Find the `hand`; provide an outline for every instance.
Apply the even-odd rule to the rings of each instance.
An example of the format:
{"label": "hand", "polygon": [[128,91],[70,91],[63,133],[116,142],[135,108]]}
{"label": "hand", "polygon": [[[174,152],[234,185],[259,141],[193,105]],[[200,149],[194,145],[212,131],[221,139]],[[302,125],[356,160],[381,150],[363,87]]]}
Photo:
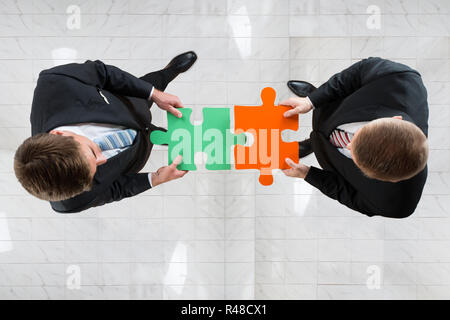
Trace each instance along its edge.
{"label": "hand", "polygon": [[177,169],[177,165],[181,163],[182,157],[183,156],[179,155],[174,159],[173,163],[168,166],[164,166],[160,168],[155,172],[153,172],[151,176],[152,182],[152,186],[154,187],[158,185],[172,180],[177,179],[182,177],[188,173],[188,171],[180,170]]}
{"label": "hand", "polygon": [[293,109],[286,112],[284,114],[285,117],[290,117],[294,115],[307,113],[312,110],[313,106],[309,100],[310,99],[299,97],[292,97],[288,99],[281,102],[280,105],[291,106]]}
{"label": "hand", "polygon": [[297,164],[289,158],[285,158],[286,163],[292,168],[282,170],[285,175],[287,176],[300,178],[304,179],[307,175],[309,171],[310,167],[303,164]]}
{"label": "hand", "polygon": [[168,112],[179,118],[183,117],[182,116],[182,113],[178,110],[175,108],[182,108],[184,107],[181,102],[179,98],[177,96],[160,91],[161,90],[154,89],[154,91],[151,98],[157,104],[159,108]]}

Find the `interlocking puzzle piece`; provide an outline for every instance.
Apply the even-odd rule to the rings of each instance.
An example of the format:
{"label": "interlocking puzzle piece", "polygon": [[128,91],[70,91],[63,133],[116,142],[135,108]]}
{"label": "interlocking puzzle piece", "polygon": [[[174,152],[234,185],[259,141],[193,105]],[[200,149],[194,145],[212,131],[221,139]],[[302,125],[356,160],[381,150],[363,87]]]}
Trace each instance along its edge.
{"label": "interlocking puzzle piece", "polygon": [[235,132],[247,132],[253,135],[254,141],[251,146],[244,146],[240,145],[236,146],[234,152],[236,169],[256,169],[260,170],[259,182],[263,185],[271,185],[273,182],[272,169],[288,169],[289,167],[285,161],[287,157],[298,163],[299,157],[299,148],[297,142],[283,142],[281,135],[281,131],[286,129],[298,131],[298,116],[294,116],[286,118],[282,115],[292,107],[274,105],[276,94],[274,88],[266,87],[261,91],[262,106],[235,106],[234,110],[235,118]]}
{"label": "interlocking puzzle piece", "polygon": [[202,125],[195,126],[191,124],[190,119],[192,112],[192,108],[181,108],[182,118],[178,118],[167,112],[168,122],[168,132],[153,131],[150,136],[151,141],[155,144],[168,144],[169,162],[171,164],[178,154],[182,155],[182,162],[176,167],[180,170],[187,170],[192,171],[197,169],[194,161],[194,157],[197,152],[204,152],[207,156],[207,161],[205,166],[207,170],[227,170],[231,169],[230,153],[231,146],[237,144],[245,144],[246,138],[245,134],[236,135],[230,132],[230,108],[203,108],[203,120]]}

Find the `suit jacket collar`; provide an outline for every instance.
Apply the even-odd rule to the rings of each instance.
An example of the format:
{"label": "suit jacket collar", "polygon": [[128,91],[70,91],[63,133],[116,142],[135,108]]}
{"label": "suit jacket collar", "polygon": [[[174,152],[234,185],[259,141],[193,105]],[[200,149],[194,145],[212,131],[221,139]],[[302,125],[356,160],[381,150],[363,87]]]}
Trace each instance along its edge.
{"label": "suit jacket collar", "polygon": [[367,121],[372,121],[381,118],[380,115],[381,113],[383,118],[398,116],[402,116],[404,120],[408,121],[413,122],[409,115],[401,111],[390,108],[380,105],[373,105],[371,106],[364,106],[364,113],[358,113],[350,108],[341,107],[337,108],[335,112],[331,116],[329,122],[328,120],[325,127],[322,131],[327,137],[339,126],[348,123]]}
{"label": "suit jacket collar", "polygon": [[104,116],[96,118],[88,117],[81,117],[78,119],[74,119],[68,120],[61,117],[55,118],[54,121],[50,121],[44,124],[44,129],[40,132],[49,132],[55,128],[62,126],[68,126],[77,124],[82,123],[105,123],[125,127],[131,129],[137,130],[142,129],[137,122],[130,118],[120,117],[111,117],[107,120]]}

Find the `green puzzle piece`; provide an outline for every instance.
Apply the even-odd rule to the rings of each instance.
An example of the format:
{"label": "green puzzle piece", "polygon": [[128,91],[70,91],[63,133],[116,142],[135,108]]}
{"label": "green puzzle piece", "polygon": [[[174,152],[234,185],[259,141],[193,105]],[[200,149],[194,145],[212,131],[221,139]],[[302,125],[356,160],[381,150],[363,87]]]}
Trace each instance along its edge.
{"label": "green puzzle piece", "polygon": [[176,167],[180,170],[187,170],[192,171],[197,169],[194,160],[195,152],[205,152],[207,156],[206,170],[227,170],[231,169],[230,158],[230,149],[232,145],[239,144],[244,145],[246,141],[246,137],[244,133],[237,135],[231,133],[230,126],[230,108],[205,108],[202,110],[203,114],[203,121],[202,125],[195,126],[191,124],[190,119],[192,112],[192,108],[181,108],[182,118],[178,118],[167,112],[168,122],[168,131],[153,131],[150,136],[152,143],[157,144],[168,144],[169,160],[171,164],[178,154],[183,156],[182,162]]}

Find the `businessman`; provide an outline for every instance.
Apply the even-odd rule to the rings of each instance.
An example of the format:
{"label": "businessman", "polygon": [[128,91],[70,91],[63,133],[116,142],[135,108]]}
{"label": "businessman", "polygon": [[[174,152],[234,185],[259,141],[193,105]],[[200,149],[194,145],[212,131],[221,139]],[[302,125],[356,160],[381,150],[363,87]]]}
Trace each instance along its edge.
{"label": "businessman", "polygon": [[178,74],[187,71],[197,59],[196,53],[190,51],[173,58],[164,69],[150,73],[138,78],[118,68],[99,61],[87,61],[82,64],[73,63],[55,67],[41,72],[35,88],[30,119],[31,123],[32,135],[17,149],[14,160],[14,170],[19,181],[28,192],[41,199],[49,201],[53,210],[62,213],[70,213],[77,212],[136,195],[158,185],[185,175],[186,171],[177,170],[176,166],[181,162],[181,156],[177,157],[172,164],[152,173],[139,173],[148,160],[152,147],[149,136],[152,130],[159,129],[151,123],[150,108],[153,102],[160,108],[180,117],[182,104],[178,97],[164,92],[165,88]]}
{"label": "businessman", "polygon": [[371,58],[360,61],[333,77],[317,89],[305,81],[288,81],[288,87],[300,97],[291,98],[280,103],[293,107],[285,115],[303,114],[313,110],[313,130],[308,139],[299,143],[299,153],[302,158],[313,152],[322,168],[311,167],[286,159],[291,168],[283,171],[288,176],[302,178],[325,194],[352,209],[369,216],[382,216],[394,218],[405,218],[413,213],[420,199],[427,176],[428,142],[427,144],[428,115],[427,93],[419,73],[406,65],[379,58]]}

